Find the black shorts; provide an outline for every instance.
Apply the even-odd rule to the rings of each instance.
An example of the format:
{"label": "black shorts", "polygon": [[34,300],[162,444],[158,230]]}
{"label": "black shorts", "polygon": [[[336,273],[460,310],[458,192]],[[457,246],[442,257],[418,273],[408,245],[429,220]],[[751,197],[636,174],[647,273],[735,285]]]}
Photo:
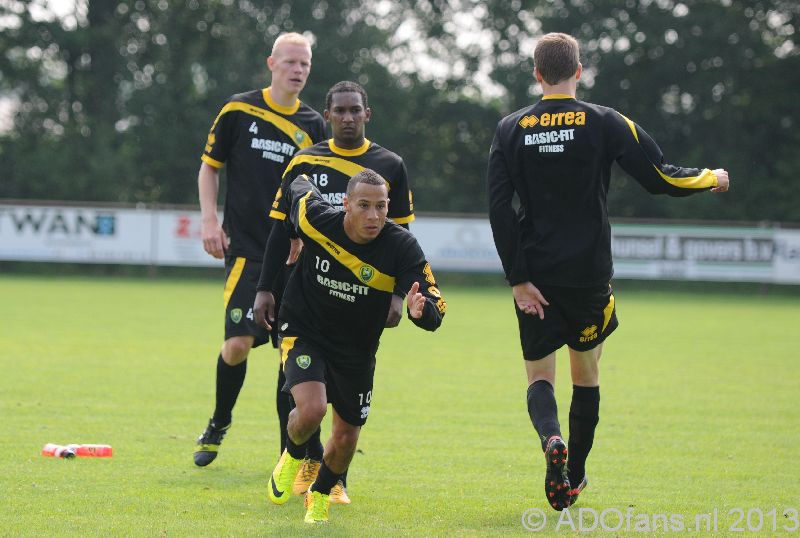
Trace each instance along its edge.
{"label": "black shorts", "polygon": [[283,335],[280,350],[286,381],[282,391],[289,392],[292,387],[302,382],[317,381],[326,384],[327,399],[342,419],[353,426],[364,426],[370,411],[375,367],[375,357],[365,357],[363,367],[346,366],[337,361],[335,356],[301,337],[287,335]]}
{"label": "black shorts", "polygon": [[225,340],[235,336],[254,336],[253,348],[269,342],[272,338],[273,347],[278,348],[277,328],[273,327],[271,334],[264,328],[255,322],[252,308],[255,300],[256,290],[261,270],[261,262],[240,257],[226,256],[225,261],[226,281],[224,291],[225,317]]}
{"label": "black shorts", "polygon": [[549,302],[549,306],[544,306],[544,319],[523,312],[515,305],[524,360],[539,360],[560,348],[565,344],[577,351],[588,351],[602,343],[618,326],[613,293],[610,284],[586,288],[574,288],[544,285],[537,286],[545,299]]}

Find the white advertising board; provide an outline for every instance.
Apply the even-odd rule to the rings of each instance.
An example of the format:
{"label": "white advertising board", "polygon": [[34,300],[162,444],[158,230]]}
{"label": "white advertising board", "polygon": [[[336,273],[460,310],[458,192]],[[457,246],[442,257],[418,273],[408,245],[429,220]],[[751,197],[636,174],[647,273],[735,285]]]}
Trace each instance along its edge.
{"label": "white advertising board", "polygon": [[[212,258],[203,251],[201,240],[200,214],[198,210],[113,208],[10,204],[0,204],[0,260],[131,264],[181,266],[221,266],[223,261]],[[612,226],[612,246],[616,278],[731,281],[800,284],[800,230],[726,226],[650,224],[618,224]],[[501,265],[495,249],[488,220],[480,218],[439,218],[420,216],[411,225],[411,230],[418,238],[433,268],[438,271],[479,272],[501,272]]]}
{"label": "white advertising board", "polygon": [[56,261],[134,264],[149,264],[152,258],[151,245],[154,233],[152,226],[152,210],[93,208],[23,205],[0,205],[0,260]]}

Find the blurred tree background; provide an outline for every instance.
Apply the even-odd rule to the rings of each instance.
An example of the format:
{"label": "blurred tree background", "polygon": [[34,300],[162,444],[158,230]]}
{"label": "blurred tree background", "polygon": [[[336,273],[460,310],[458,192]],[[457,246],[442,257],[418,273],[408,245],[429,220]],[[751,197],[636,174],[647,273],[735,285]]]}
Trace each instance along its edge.
{"label": "blurred tree background", "polygon": [[486,158],[496,122],[504,115],[538,99],[542,91],[532,82],[532,51],[537,38],[550,30],[571,33],[580,39],[585,72],[578,98],[614,107],[641,125],[659,142],[669,163],[728,168],[734,184],[725,197],[705,196],[678,201],[651,197],[620,173],[615,177],[609,199],[612,216],[800,222],[800,194],[794,174],[800,167],[800,105],[800,49],[793,40],[800,15],[800,2],[780,0],[624,0],[554,0],[547,2],[515,0],[303,0],[261,3],[249,0],[60,0],[0,0],[0,198],[197,204],[196,176],[208,128],[228,95],[269,84],[265,60],[278,33],[301,31],[314,40],[312,74],[302,99],[321,112],[327,89],[338,80],[351,79],[366,85],[374,115],[366,136],[404,156],[408,166],[418,211],[483,213],[486,209],[485,178]]}

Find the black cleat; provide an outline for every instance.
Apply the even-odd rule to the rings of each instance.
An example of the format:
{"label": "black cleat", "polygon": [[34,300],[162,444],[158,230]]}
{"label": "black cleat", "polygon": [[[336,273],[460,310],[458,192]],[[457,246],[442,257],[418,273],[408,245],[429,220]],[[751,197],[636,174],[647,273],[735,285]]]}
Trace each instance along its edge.
{"label": "black cleat", "polygon": [[546,446],[545,453],[546,462],[545,491],[548,503],[551,507],[558,511],[562,510],[570,505],[570,484],[567,475],[566,465],[567,461],[567,448],[561,437],[557,436],[552,436],[548,441]]}
{"label": "black cleat", "polygon": [[578,496],[587,486],[589,483],[585,475],[576,488],[572,488],[569,492],[570,500],[570,506],[575,504],[577,502]]}
{"label": "black cleat", "polygon": [[202,467],[206,466],[215,460],[218,454],[219,447],[224,437],[231,425],[230,423],[223,427],[219,428],[214,424],[213,420],[209,420],[208,426],[197,440],[197,446],[194,453],[194,461],[195,465]]}

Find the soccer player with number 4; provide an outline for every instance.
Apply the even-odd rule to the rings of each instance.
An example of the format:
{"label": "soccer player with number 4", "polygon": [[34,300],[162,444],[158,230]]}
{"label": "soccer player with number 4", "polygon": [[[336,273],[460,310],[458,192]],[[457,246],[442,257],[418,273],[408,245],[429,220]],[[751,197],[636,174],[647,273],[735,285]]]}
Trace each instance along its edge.
{"label": "soccer player with number 4", "polygon": [[[220,446],[232,423],[232,413],[246,375],[248,355],[252,349],[270,341],[277,347],[277,334],[271,335],[254,322],[251,310],[264,252],[272,221],[266,215],[280,185],[282,174],[294,154],[325,137],[325,125],[321,115],[300,101],[299,96],[310,73],[312,52],[308,39],[298,33],[286,33],[277,38],[267,62],[272,78],[270,87],[233,95],[216,117],[209,132],[198,177],[199,194],[202,217],[202,237],[204,250],[211,256],[225,259],[226,280],[224,289],[225,325],[224,341],[216,362],[216,396],[214,412],[206,428],[197,440],[194,456],[195,465],[205,467],[216,459]],[[219,188],[219,169],[227,167],[227,185],[223,224],[218,223],[217,200]],[[276,405],[289,408],[288,397],[280,394]]]}

